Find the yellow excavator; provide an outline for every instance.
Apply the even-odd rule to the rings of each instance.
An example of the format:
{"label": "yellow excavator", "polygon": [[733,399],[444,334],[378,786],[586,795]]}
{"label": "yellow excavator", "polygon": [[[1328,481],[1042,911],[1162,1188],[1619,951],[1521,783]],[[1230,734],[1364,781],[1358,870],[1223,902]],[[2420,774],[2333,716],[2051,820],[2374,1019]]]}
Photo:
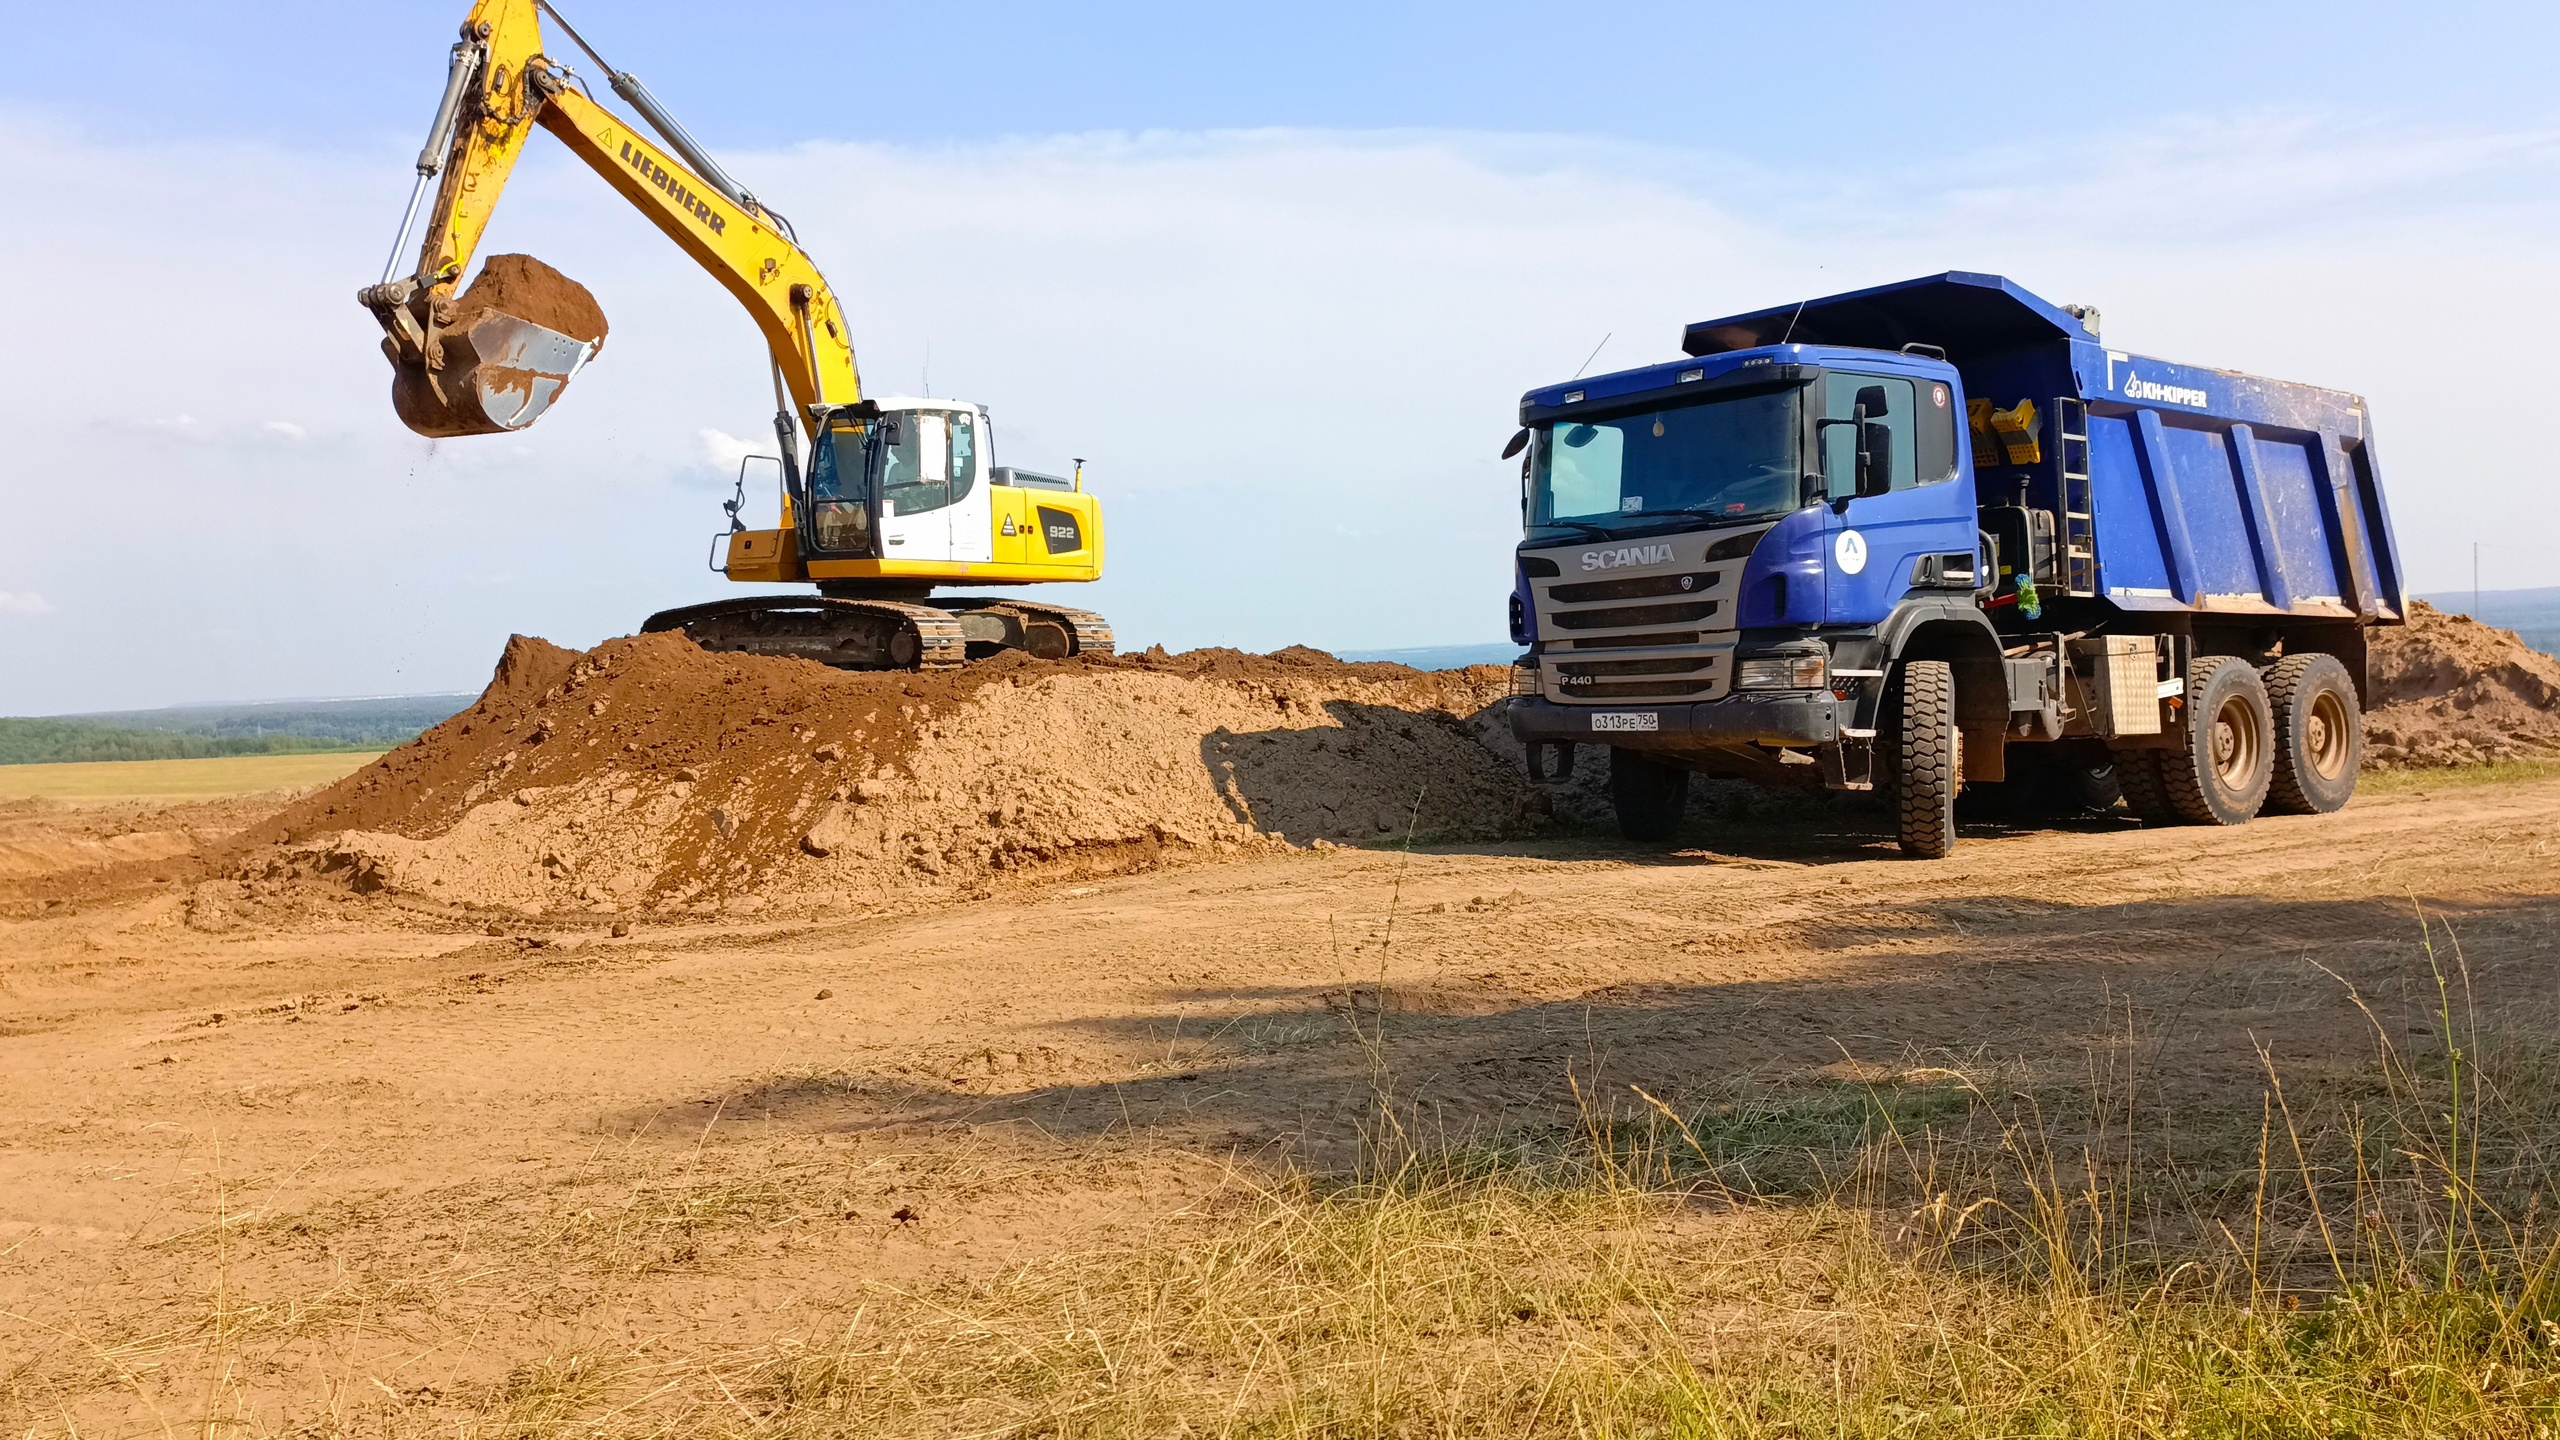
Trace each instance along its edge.
{"label": "yellow excavator", "polygon": [[[536,126],[548,130],[719,281],[755,319],[768,349],[775,390],[781,517],[777,530],[749,530],[741,521],[748,462],[743,462],[714,567],[734,582],[814,582],[816,596],[761,596],[660,611],[642,629],[683,632],[706,649],[798,656],[849,669],[947,668],[1010,648],[1045,658],[1112,653],[1111,629],[1096,613],[1033,601],[935,595],[950,585],[1009,586],[1100,578],[1104,544],[1099,502],[1083,489],[1081,459],[1068,479],[997,466],[985,408],[950,399],[864,396],[846,314],[787,220],[732,179],[632,75],[612,69],[545,0],[480,0],[465,19],[407,209],[382,280],[358,293],[383,328],[397,414],[414,431],[432,438],[515,432],[537,421],[604,343],[605,319],[587,291],[530,256],[491,255],[469,289],[457,288],[516,161]],[[645,123],[645,132],[598,102],[570,66],[544,52],[541,18],[546,14]],[[426,224],[412,272],[400,274],[423,211]]]}

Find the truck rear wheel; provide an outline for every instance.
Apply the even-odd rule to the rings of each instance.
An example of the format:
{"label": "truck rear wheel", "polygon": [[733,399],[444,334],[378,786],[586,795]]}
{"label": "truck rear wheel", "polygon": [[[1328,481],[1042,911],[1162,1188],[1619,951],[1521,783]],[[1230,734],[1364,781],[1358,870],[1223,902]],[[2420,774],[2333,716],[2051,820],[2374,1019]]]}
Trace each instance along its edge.
{"label": "truck rear wheel", "polygon": [[2351,678],[2342,663],[2327,653],[2304,653],[2286,657],[2265,672],[2264,683],[2273,716],[2273,772],[2265,805],[2270,811],[2299,814],[2332,813],[2345,805],[2354,792],[2362,760],[2363,727],[2360,707]]}
{"label": "truck rear wheel", "polygon": [[2175,823],[2180,817],[2170,803],[2161,777],[2160,762],[2166,752],[2128,749],[2115,751],[2115,777],[2127,809],[2136,817],[2150,823],[2163,824]]}
{"label": "truck rear wheel", "polygon": [[1628,749],[1610,748],[1609,793],[1623,837],[1636,842],[1663,842],[1673,839],[1684,816],[1689,782],[1689,772]]}
{"label": "truck rear wheel", "polygon": [[2189,823],[2231,826],[2247,823],[2265,803],[2274,769],[2274,727],[2267,692],[2255,668],[2239,657],[2217,656],[2197,659],[2191,667],[2186,686],[2187,743],[2183,748],[2158,752],[2164,795],[2179,818]]}
{"label": "truck rear wheel", "polygon": [[1956,722],[1955,689],[1952,666],[1942,661],[1907,661],[1901,667],[1895,741],[1896,799],[1900,848],[1907,854],[1922,858],[1942,858],[1951,852],[1956,841],[1955,802],[1961,778],[1960,734]]}

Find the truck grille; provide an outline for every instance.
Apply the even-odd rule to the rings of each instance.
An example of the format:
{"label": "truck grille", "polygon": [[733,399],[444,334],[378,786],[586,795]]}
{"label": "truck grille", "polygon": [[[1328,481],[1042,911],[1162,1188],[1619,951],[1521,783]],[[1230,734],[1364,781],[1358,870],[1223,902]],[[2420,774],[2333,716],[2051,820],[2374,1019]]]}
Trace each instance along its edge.
{"label": "truck grille", "polygon": [[[1719,698],[1730,691],[1742,558],[1730,556],[1737,532],[1722,530],[1636,543],[1659,544],[1663,556],[1653,564],[1617,567],[1604,578],[1591,577],[1581,567],[1585,550],[1624,554],[1624,547],[1576,545],[1538,552],[1554,562],[1550,580],[1534,574],[1547,566],[1528,565],[1539,634],[1540,676],[1545,699],[1566,704],[1671,703]],[[1701,563],[1710,545],[1728,546],[1713,565]]]}
{"label": "truck grille", "polygon": [[1557,627],[1568,630],[1614,630],[1698,621],[1713,615],[1719,607],[1719,602],[1708,600],[1666,605],[1563,611],[1554,616]]}

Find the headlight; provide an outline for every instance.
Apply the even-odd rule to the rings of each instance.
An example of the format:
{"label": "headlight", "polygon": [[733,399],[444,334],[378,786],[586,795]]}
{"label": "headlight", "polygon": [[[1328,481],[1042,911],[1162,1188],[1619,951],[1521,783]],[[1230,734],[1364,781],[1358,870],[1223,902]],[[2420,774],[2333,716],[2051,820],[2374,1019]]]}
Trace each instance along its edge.
{"label": "headlight", "polygon": [[1524,658],[1512,667],[1511,673],[1510,696],[1515,697],[1537,697],[1542,693],[1540,673],[1535,662]]}
{"label": "headlight", "polygon": [[1805,652],[1741,659],[1736,668],[1735,687],[1741,689],[1815,689],[1824,686],[1826,675],[1826,659],[1821,653]]}

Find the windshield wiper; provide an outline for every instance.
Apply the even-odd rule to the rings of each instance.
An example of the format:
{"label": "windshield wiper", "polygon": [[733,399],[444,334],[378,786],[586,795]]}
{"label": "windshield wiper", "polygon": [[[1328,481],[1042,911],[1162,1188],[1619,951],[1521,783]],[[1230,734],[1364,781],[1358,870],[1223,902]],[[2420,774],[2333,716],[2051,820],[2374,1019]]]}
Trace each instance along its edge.
{"label": "windshield wiper", "polygon": [[1612,532],[1606,528],[1593,522],[1566,519],[1535,522],[1534,528],[1565,528],[1579,530],[1588,535],[1600,538],[1609,538]]}
{"label": "windshield wiper", "polygon": [[1727,524],[1747,523],[1766,516],[1744,515],[1727,515],[1710,513],[1704,506],[1641,510],[1626,513],[1619,518],[1629,520],[1683,516],[1706,519],[1716,523]]}

